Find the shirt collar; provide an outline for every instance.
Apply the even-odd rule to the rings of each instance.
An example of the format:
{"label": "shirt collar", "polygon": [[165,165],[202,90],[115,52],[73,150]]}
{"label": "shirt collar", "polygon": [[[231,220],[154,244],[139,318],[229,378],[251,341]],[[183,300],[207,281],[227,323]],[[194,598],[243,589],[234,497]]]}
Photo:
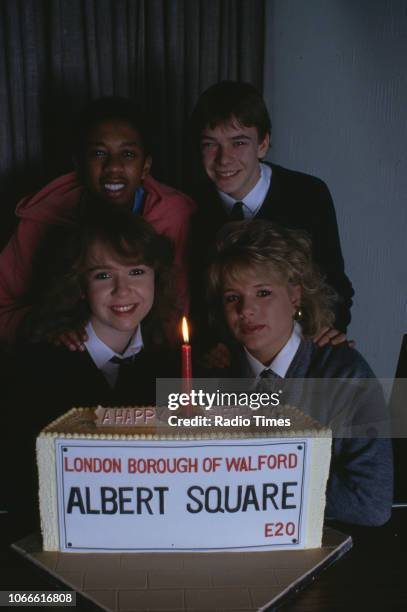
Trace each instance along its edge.
{"label": "shirt collar", "polygon": [[260,373],[265,369],[271,369],[276,374],[282,378],[284,378],[301,342],[302,336],[302,330],[300,324],[295,321],[291,335],[287,342],[267,368],[244,348],[248,364],[253,373],[254,377],[259,377]]}
{"label": "shirt collar", "polygon": [[145,191],[142,185],[136,189],[134,196],[132,208],[132,212],[135,214],[140,214],[142,211]]}
{"label": "shirt collar", "polygon": [[238,201],[243,201],[243,213],[245,218],[253,218],[263,203],[265,199],[270,186],[271,180],[272,170],[270,166],[260,162],[260,176],[256,184],[250,192],[241,200],[237,200],[226,193],[221,191],[218,191],[219,196],[223,204],[225,210],[227,214],[231,214],[234,204]]}
{"label": "shirt collar", "polygon": [[118,354],[105,344],[96,334],[96,333],[90,321],[85,328],[89,339],[84,343],[88,352],[98,369],[103,369],[112,357],[116,356],[120,358],[130,357],[140,352],[143,347],[143,342],[140,325],[138,325],[137,329],[131,339],[124,353]]}

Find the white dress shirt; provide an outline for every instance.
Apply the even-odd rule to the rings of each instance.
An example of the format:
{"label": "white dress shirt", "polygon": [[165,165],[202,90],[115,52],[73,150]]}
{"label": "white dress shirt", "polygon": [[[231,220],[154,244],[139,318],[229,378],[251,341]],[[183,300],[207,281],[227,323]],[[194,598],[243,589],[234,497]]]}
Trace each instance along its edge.
{"label": "white dress shirt", "polygon": [[88,340],[84,343],[89,354],[98,369],[102,372],[111,388],[115,386],[117,379],[120,365],[110,361],[112,357],[117,357],[121,359],[131,357],[140,352],[143,347],[143,342],[140,324],[130,341],[124,353],[121,354],[117,353],[107,346],[96,334],[96,333],[90,321],[85,328],[88,335]]}
{"label": "white dress shirt", "polygon": [[260,176],[256,184],[250,192],[242,199],[238,200],[221,191],[217,191],[221,199],[226,213],[230,215],[232,211],[234,204],[239,201],[243,202],[243,206],[242,210],[245,219],[250,219],[255,216],[262,205],[265,199],[271,183],[272,171],[271,167],[260,162]]}
{"label": "white dress shirt", "polygon": [[282,378],[284,378],[302,340],[302,330],[300,324],[294,320],[293,330],[288,341],[267,367],[249,353],[245,347],[246,358],[254,377],[257,379],[265,369],[269,369]]}

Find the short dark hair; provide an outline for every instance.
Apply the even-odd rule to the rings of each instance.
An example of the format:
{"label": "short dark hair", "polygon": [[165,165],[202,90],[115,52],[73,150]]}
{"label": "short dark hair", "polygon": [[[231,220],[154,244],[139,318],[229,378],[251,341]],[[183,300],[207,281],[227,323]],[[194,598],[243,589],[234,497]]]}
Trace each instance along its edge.
{"label": "short dark hair", "polygon": [[149,342],[158,343],[163,341],[165,323],[173,316],[173,248],[169,239],[157,233],[151,225],[138,216],[119,210],[100,209],[97,218],[86,217],[79,228],[72,229],[65,234],[46,284],[23,329],[24,336],[33,341],[44,341],[50,336],[78,328],[88,321],[91,313],[86,299],[82,299],[86,289],[85,279],[87,255],[91,246],[97,241],[103,244],[120,260],[131,259],[155,269],[155,295],[153,307],[143,322],[143,336],[147,335]]}
{"label": "short dark hair", "polygon": [[256,128],[261,142],[271,131],[271,120],[263,98],[254,86],[249,83],[234,81],[222,81],[210,87],[202,93],[191,116],[191,128],[195,142],[199,142],[202,131],[207,126],[213,128],[235,118],[244,126]]}
{"label": "short dark hair", "polygon": [[139,133],[146,156],[151,154],[150,144],[148,136],[148,129],[147,120],[139,104],[135,101],[130,99],[117,96],[99,98],[89,103],[78,116],[73,131],[73,153],[80,166],[82,166],[86,144],[89,132],[97,125],[106,121],[113,120],[118,120],[129,123]]}

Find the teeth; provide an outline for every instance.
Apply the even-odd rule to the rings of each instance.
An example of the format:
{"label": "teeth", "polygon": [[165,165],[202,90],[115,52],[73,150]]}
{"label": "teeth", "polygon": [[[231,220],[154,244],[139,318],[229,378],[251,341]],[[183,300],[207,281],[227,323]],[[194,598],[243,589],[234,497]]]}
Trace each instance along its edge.
{"label": "teeth", "polygon": [[125,187],[125,185],[121,183],[106,183],[104,186],[106,190],[111,191],[117,191]]}
{"label": "teeth", "polygon": [[120,306],[113,306],[110,308],[114,311],[123,312],[127,312],[131,310],[134,306],[133,303],[132,305]]}
{"label": "teeth", "polygon": [[237,171],[233,171],[223,172],[217,171],[217,174],[223,177],[229,177],[235,175]]}

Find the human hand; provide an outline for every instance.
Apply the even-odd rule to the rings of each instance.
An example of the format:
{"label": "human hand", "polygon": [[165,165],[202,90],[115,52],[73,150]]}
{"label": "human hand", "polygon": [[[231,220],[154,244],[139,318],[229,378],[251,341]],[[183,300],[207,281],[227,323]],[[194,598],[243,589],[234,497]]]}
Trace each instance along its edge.
{"label": "human hand", "polygon": [[320,347],[330,344],[335,346],[344,342],[347,342],[349,347],[353,348],[355,345],[355,341],[351,340],[347,340],[346,334],[334,328],[330,327],[324,327],[318,335],[314,336],[313,341]]}
{"label": "human hand", "polygon": [[204,366],[211,369],[215,368],[222,369],[229,367],[231,362],[231,355],[229,350],[227,346],[221,343],[219,343],[208,352],[204,355],[203,360]]}
{"label": "human hand", "polygon": [[84,342],[88,340],[88,335],[83,327],[76,330],[71,330],[59,333],[59,334],[49,337],[49,342],[57,346],[64,346],[72,351],[85,351],[85,347]]}

